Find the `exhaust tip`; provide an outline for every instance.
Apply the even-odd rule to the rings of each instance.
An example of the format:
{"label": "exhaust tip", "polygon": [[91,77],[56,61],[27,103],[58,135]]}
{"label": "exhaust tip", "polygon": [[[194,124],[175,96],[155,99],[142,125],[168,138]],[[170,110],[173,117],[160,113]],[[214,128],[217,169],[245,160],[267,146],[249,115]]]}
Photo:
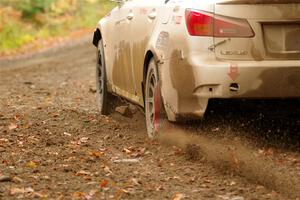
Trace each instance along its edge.
{"label": "exhaust tip", "polygon": [[240,89],[240,85],[237,83],[231,83],[229,88],[231,92],[238,92]]}

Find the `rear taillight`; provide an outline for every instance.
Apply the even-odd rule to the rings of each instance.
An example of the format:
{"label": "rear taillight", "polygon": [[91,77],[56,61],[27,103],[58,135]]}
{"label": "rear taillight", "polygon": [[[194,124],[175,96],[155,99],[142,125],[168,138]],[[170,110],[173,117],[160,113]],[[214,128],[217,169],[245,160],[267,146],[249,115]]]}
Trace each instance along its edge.
{"label": "rear taillight", "polygon": [[242,19],[217,15],[215,15],[212,13],[196,10],[186,9],[186,23],[189,34],[193,36],[203,36],[226,37],[243,37],[247,38],[254,37],[254,33],[251,27],[246,19]]}

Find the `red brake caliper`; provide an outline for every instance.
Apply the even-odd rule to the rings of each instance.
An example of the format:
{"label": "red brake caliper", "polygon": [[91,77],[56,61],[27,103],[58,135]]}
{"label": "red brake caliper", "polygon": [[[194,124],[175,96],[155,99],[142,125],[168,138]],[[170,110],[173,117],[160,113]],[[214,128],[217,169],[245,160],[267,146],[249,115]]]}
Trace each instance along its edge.
{"label": "red brake caliper", "polygon": [[155,133],[158,133],[159,129],[160,114],[161,98],[161,93],[160,86],[158,83],[156,87],[155,86],[154,97],[154,129]]}

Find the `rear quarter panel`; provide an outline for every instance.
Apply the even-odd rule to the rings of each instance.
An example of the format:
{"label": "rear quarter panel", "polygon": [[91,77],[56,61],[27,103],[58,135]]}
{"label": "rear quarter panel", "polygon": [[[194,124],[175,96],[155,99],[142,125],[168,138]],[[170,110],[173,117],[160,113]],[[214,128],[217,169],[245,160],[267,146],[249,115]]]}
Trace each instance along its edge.
{"label": "rear quarter panel", "polygon": [[[195,74],[191,65],[190,66],[192,55],[200,55],[197,57],[204,61],[215,60],[215,54],[208,49],[213,43],[213,37],[193,37],[189,35],[186,27],[185,16],[185,12],[187,8],[203,10],[213,12],[214,5],[203,1],[171,1],[165,6],[160,23],[157,24],[152,36],[149,49],[153,49],[158,60],[159,66],[158,65],[161,81],[162,95],[169,120],[176,121],[177,119],[176,113],[191,113],[190,109],[194,109],[199,115],[203,112],[200,104],[197,98],[190,98],[190,95],[195,87]],[[184,105],[190,105],[190,108],[182,107],[182,101],[188,102]],[[200,108],[200,111],[195,110]],[[188,118],[191,116],[185,116]]]}

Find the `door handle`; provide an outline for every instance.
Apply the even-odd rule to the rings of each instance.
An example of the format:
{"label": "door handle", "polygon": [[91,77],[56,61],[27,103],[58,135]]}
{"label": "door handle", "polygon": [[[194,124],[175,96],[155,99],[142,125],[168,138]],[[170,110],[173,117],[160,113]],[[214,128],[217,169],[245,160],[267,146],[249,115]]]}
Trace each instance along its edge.
{"label": "door handle", "polygon": [[148,18],[152,20],[154,20],[156,18],[157,14],[155,11],[152,11],[149,15],[148,13]]}
{"label": "door handle", "polygon": [[129,20],[132,20],[134,16],[134,14],[133,13],[129,13],[127,16],[128,21]]}

